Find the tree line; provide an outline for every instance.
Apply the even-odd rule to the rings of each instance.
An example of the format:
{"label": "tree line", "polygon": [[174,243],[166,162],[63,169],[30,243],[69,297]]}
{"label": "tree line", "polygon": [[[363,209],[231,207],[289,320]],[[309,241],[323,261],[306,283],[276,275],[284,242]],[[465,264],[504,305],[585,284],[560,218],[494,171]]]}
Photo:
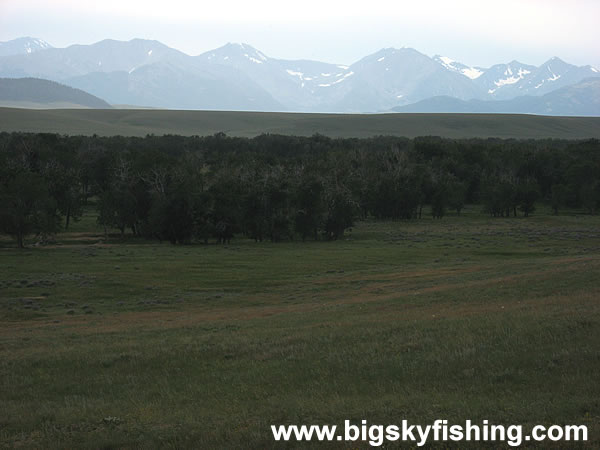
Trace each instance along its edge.
{"label": "tree line", "polygon": [[14,236],[20,248],[28,234],[55,233],[81,217],[85,205],[91,202],[96,206],[98,223],[109,229],[178,244],[194,242],[228,242],[238,233],[259,241],[277,241],[297,239],[338,240],[355,221],[371,217],[382,220],[409,220],[422,218],[424,207],[438,220],[451,211],[459,215],[465,204],[481,204],[484,212],[495,217],[529,216],[541,200],[549,203],[556,215],[564,208],[577,208],[594,215],[600,206],[600,141],[467,139],[377,137],[365,139],[334,139],[319,135],[305,137],[262,135],[251,139],[230,137],[222,133],[207,137],[159,136],[133,137],[65,136],[52,134],[0,133],[0,231]]}

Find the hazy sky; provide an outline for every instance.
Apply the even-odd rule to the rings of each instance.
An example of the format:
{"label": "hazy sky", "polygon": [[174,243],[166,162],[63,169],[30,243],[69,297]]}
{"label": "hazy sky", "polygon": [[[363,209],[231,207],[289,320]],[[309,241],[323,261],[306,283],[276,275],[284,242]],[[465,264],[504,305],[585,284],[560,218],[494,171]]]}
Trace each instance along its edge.
{"label": "hazy sky", "polygon": [[471,65],[485,66],[514,59],[538,65],[553,56],[558,56],[570,63],[581,65],[591,64],[600,69],[600,0],[426,0],[412,1],[390,0],[347,0],[343,1],[307,0],[289,2],[284,0],[213,0],[209,1],[159,0],[0,0],[0,42],[23,36],[39,37],[58,47],[64,47],[75,43],[88,44],[107,38],[127,40],[137,37],[157,40],[194,56],[232,41],[250,44],[272,57],[295,59],[305,58],[347,64],[385,47],[412,47],[430,56],[441,54]]}

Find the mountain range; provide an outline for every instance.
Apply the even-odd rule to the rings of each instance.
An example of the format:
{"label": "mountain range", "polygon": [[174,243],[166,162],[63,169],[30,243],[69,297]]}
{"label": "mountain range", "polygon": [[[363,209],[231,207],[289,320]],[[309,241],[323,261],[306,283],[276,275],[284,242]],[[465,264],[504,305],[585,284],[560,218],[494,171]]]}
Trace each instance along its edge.
{"label": "mountain range", "polygon": [[[229,44],[193,57],[156,41],[137,39],[126,41],[104,40],[91,45],[73,45],[66,48],[55,48],[41,39],[22,38],[0,44],[0,77],[9,78],[33,77],[55,81],[85,91],[114,105],[123,104],[175,109],[236,110],[363,113],[390,111],[417,104],[422,108],[445,108],[455,113],[466,105],[494,104],[492,108],[517,108],[513,112],[560,115],[600,115],[597,83],[582,81],[600,77],[600,71],[592,66],[574,66],[554,57],[538,67],[514,61],[485,67],[472,67],[440,55],[430,57],[411,48],[385,48],[348,66],[307,60],[289,60],[272,58],[247,44]],[[577,95],[547,96],[570,86]],[[589,99],[581,108],[578,103],[580,98]],[[498,102],[514,101],[510,107]],[[541,102],[546,102],[547,107],[540,107]]]}
{"label": "mountain range", "polygon": [[394,112],[415,113],[522,113],[544,115],[585,116],[598,116],[598,106],[600,102],[600,78],[588,78],[578,83],[564,87],[540,96],[521,96],[508,100],[487,101],[474,99],[466,101],[446,96],[437,96],[408,105],[393,108]]}

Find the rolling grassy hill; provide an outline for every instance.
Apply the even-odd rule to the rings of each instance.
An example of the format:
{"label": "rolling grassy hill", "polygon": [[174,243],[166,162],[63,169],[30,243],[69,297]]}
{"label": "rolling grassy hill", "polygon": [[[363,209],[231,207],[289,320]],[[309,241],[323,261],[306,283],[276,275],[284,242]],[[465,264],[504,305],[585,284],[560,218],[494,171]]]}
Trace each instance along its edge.
{"label": "rolling grassy hill", "polygon": [[240,112],[163,110],[31,110],[12,108],[0,108],[0,131],[47,132],[75,135],[111,135],[144,136],[148,134],[210,135],[219,132],[224,132],[230,136],[251,137],[264,133],[307,136],[318,133],[333,137],[366,137],[378,135],[391,135],[411,137],[433,135],[454,138],[483,137],[518,138],[600,138],[600,117],[556,117],[504,114],[376,114],[372,115]]}
{"label": "rolling grassy hill", "polygon": [[30,108],[38,109],[59,108],[95,108],[108,109],[113,108],[107,102],[84,91],[60,84],[49,80],[33,78],[0,78],[0,106]]}

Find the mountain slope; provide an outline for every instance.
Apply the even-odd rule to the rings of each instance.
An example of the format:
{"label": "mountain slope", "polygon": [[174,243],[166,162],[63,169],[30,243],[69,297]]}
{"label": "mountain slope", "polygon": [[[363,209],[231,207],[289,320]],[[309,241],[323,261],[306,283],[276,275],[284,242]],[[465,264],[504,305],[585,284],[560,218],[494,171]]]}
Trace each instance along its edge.
{"label": "mountain slope", "polygon": [[248,44],[235,44],[229,43],[222,47],[199,55],[197,59],[208,65],[233,68],[245,74],[281,103],[287,106],[287,109],[298,111],[316,110],[323,101],[317,92],[319,84],[325,84],[330,76],[348,68],[346,66],[310,61],[298,61],[280,60],[268,57]]}
{"label": "mountain slope", "polygon": [[399,103],[411,103],[435,95],[447,95],[468,99],[479,95],[478,89],[465,77],[445,70],[430,58],[414,49],[406,48],[399,49],[389,48],[368,56],[353,64],[343,73],[337,74],[333,82],[320,86],[327,91],[325,109],[329,111],[371,112],[386,110]]}
{"label": "mountain slope", "polygon": [[590,78],[571,86],[565,87],[541,96],[522,96],[510,100],[496,101],[487,101],[475,100],[465,101],[445,96],[436,97],[424,100],[411,105],[400,106],[392,109],[396,112],[417,113],[507,113],[576,116],[600,116],[600,78]]}
{"label": "mountain slope", "polygon": [[51,81],[41,79],[29,78],[14,79],[0,78],[0,105],[7,106],[30,106],[45,107],[49,108],[54,107],[76,107],[106,109],[111,109],[110,105],[101,99],[81,90],[70,87]]}
{"label": "mountain slope", "polygon": [[543,64],[535,70],[531,77],[524,81],[523,86],[523,93],[531,95],[542,95],[558,89],[567,86],[577,83],[584,79],[591,77],[600,77],[598,70],[588,65],[579,67],[569,64],[556,57],[554,57]]}
{"label": "mountain slope", "polygon": [[67,79],[65,83],[105,98],[113,104],[125,104],[177,109],[239,110],[243,111],[264,109],[282,111],[285,107],[241,72],[232,69],[220,70],[219,68],[205,67],[182,68],[170,63],[160,62],[153,64],[145,65],[133,71],[97,72]]}

